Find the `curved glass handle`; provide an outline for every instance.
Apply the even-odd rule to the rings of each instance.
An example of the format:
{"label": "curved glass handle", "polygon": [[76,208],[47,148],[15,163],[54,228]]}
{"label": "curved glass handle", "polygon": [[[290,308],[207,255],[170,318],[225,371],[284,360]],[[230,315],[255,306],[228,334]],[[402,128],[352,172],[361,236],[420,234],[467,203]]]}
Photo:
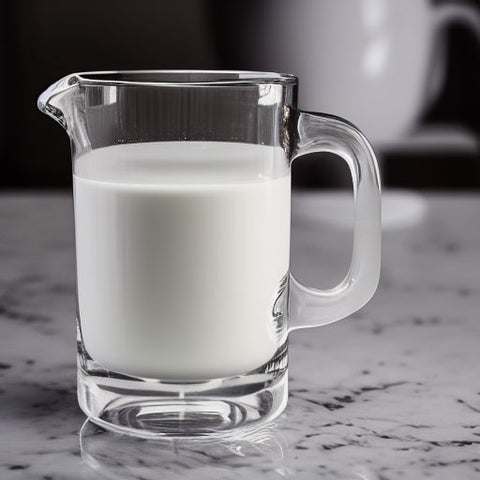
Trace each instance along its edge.
{"label": "curved glass handle", "polygon": [[292,160],[309,153],[320,152],[329,152],[340,156],[347,162],[352,176],[354,195],[354,226],[352,259],[347,275],[341,283],[329,290],[318,290],[304,286],[291,275],[290,280],[289,307],[289,330],[325,325],[344,318],[359,309],[371,298],[377,287],[380,273],[381,223],[380,181],[377,163],[372,148],[362,133],[352,125],[339,118],[323,114],[300,112],[298,120],[298,139]]}

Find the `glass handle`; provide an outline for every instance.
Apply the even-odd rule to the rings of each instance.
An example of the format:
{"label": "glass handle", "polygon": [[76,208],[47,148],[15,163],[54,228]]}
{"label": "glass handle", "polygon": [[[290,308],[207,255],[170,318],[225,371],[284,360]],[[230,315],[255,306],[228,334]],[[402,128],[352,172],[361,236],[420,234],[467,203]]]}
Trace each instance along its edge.
{"label": "glass handle", "polygon": [[328,290],[320,290],[304,286],[291,275],[290,280],[289,307],[289,330],[325,325],[339,320],[358,310],[371,298],[377,287],[380,273],[381,233],[380,179],[375,155],[370,145],[361,132],[352,125],[341,119],[333,116],[314,113],[300,112],[297,125],[298,133],[296,148],[293,154],[292,160],[309,153],[320,152],[327,152],[335,154],[343,158],[349,166],[352,178],[354,198],[354,218],[353,249],[351,263],[345,278],[336,286]]}

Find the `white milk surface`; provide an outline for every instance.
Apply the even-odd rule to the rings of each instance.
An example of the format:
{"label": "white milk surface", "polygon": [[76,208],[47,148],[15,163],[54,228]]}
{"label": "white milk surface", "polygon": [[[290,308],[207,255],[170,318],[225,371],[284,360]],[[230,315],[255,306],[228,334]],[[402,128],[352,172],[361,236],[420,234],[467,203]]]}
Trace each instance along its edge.
{"label": "white milk surface", "polygon": [[85,347],[92,358],[107,369],[144,377],[190,379],[225,377],[250,371],[270,360],[281,341],[274,324],[272,311],[282,278],[287,274],[289,262],[290,218],[290,178],[286,160],[280,148],[259,145],[213,142],[139,143],[97,149],[75,159],[74,190],[79,315]]}

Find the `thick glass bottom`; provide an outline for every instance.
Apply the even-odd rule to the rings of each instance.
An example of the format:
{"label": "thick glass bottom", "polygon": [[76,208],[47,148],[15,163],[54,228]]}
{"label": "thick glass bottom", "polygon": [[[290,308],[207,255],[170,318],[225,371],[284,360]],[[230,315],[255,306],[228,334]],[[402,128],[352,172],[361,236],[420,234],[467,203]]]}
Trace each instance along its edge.
{"label": "thick glass bottom", "polygon": [[179,383],[152,379],[145,379],[121,375],[95,366],[95,363],[79,354],[78,383],[78,396],[80,407],[92,421],[107,429],[146,438],[177,437],[190,437],[222,435],[271,420],[280,414],[286,406],[288,395],[287,362],[287,345],[283,344],[272,360],[260,368],[244,375],[198,382]]}

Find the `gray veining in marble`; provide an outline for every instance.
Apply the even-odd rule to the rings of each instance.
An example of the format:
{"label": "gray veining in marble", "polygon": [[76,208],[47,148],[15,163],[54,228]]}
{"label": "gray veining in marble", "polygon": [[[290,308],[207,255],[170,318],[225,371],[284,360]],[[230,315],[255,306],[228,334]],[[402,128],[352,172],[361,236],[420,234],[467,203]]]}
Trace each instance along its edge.
{"label": "gray veining in marble", "polygon": [[[480,479],[480,196],[428,196],[427,216],[420,225],[407,229],[385,232],[381,285],[372,302],[351,318],[327,327],[293,332],[290,346],[290,400],[286,412],[274,422],[240,438],[212,442],[153,442],[117,436],[86,422],[75,400],[74,266],[71,201],[67,195],[24,195],[4,194],[0,196],[0,470],[1,480],[122,479],[243,479],[312,478],[370,480],[417,479]],[[319,287],[330,285],[341,277],[349,258],[350,233],[319,222],[314,217],[327,198],[317,194],[296,194],[294,201],[292,265],[297,277]]]}

